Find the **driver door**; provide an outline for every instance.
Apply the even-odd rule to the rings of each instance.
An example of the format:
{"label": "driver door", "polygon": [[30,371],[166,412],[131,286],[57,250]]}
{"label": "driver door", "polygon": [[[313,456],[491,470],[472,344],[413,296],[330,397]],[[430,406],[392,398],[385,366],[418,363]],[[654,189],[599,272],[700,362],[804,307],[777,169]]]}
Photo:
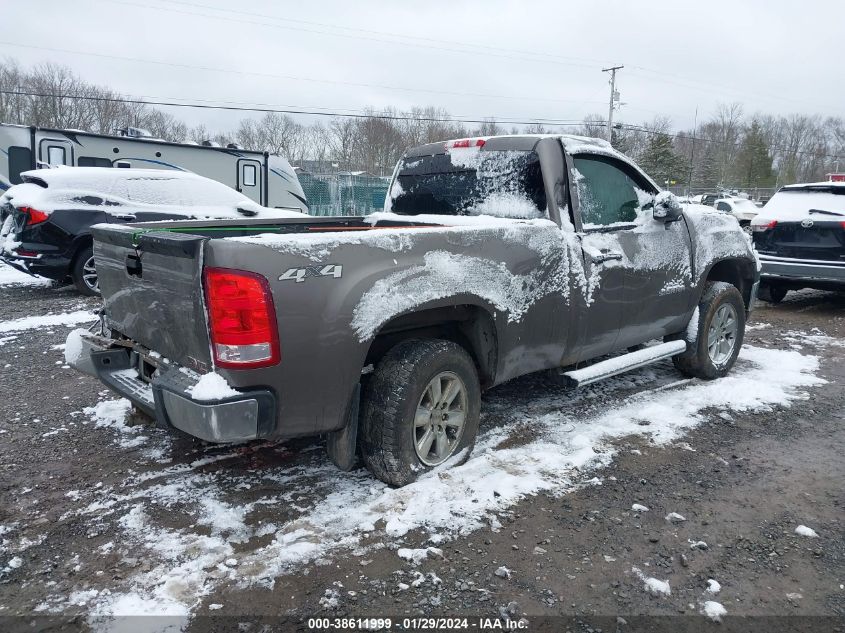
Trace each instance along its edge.
{"label": "driver door", "polygon": [[632,180],[602,156],[586,154],[573,156],[570,172],[571,191],[574,195],[573,205],[578,221],[576,225],[581,246],[586,283],[584,295],[584,312],[579,320],[578,360],[582,361],[609,353],[618,348],[617,342],[628,302],[626,286],[627,276],[622,238],[624,233],[633,229],[639,203]]}
{"label": "driver door", "polygon": [[[590,352],[601,354],[639,344],[672,333],[687,313],[692,286],[690,237],[683,219],[671,222],[655,219],[652,212],[653,200],[657,190],[633,167],[615,158],[595,155],[576,155],[573,160],[580,203],[581,235],[586,268],[595,278],[594,302],[591,306],[583,341]],[[605,330],[612,315],[619,320],[616,335],[611,337]]]}

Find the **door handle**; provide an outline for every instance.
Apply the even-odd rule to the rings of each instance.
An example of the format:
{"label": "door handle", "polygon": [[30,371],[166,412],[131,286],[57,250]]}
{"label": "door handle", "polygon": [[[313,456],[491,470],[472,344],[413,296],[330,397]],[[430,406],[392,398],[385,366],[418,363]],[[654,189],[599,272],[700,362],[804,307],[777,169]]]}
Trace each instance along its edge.
{"label": "door handle", "polygon": [[608,261],[619,260],[623,259],[622,253],[611,251],[602,250],[598,255],[592,255],[591,258],[594,263],[600,263]]}

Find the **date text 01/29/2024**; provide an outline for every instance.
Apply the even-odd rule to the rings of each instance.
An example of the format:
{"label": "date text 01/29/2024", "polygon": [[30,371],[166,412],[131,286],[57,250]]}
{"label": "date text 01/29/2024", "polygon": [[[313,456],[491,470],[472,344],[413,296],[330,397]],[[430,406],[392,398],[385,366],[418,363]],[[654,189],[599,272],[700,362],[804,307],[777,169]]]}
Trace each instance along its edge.
{"label": "date text 01/29/2024", "polygon": [[453,618],[445,617],[425,617],[396,619],[371,617],[367,618],[309,618],[307,628],[315,630],[347,630],[351,631],[364,630],[406,630],[435,631],[458,630],[497,631],[514,631],[527,630],[529,624],[526,619],[515,620],[487,617],[471,618],[457,617]]}

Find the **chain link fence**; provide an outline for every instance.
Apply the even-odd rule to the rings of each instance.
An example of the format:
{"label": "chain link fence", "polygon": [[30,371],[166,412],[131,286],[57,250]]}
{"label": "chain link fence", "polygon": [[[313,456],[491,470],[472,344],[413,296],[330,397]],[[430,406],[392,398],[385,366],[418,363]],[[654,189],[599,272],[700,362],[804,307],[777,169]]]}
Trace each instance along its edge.
{"label": "chain link fence", "polygon": [[389,183],[389,178],[357,174],[314,174],[299,172],[298,177],[308,201],[310,215],[319,216],[351,216],[366,215],[383,209]]}

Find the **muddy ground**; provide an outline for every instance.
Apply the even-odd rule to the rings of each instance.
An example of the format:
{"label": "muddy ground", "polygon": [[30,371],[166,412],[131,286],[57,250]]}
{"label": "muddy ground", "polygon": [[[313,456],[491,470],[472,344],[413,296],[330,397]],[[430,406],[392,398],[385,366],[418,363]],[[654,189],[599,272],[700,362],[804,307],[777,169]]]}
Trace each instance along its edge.
{"label": "muddy ground", "polygon": [[[571,476],[571,487],[539,492],[496,511],[492,524],[432,543],[429,532],[417,528],[394,538],[377,526],[348,547],[314,542],[317,554],[298,562],[257,569],[254,553],[281,551],[268,548],[278,527],[306,520],[350,481],[373,485],[366,473],[334,474],[317,440],[220,448],[169,436],[155,428],[95,426],[85,408],[114,398],[98,383],[65,367],[60,348],[70,327],[56,326],[0,334],[0,613],[4,628],[68,630],[109,627],[97,614],[146,611],[174,617],[127,620],[137,630],[185,627],[189,630],[309,630],[309,617],[505,616],[534,630],[632,630],[651,627],[718,629],[702,612],[705,601],[718,601],[728,611],[720,630],[845,630],[845,311],[845,293],[795,292],[780,306],[762,305],[755,313],[746,341],[758,347],[800,351],[820,357],[818,373],[828,384],[800,389],[803,399],[765,411],[715,410],[677,441],[657,445],[645,433],[612,439],[614,454],[604,465]],[[71,312],[98,304],[64,288],[0,287],[0,323],[31,315]],[[671,389],[678,377],[669,364],[597,390],[584,408],[625,407],[630,395],[655,383]],[[554,387],[534,377],[500,387],[485,398],[485,424],[495,425],[502,403],[516,397],[525,411],[546,406],[535,394]],[[225,515],[202,518],[210,490],[236,518],[227,532]],[[397,556],[397,548],[438,548],[417,564]],[[672,593],[647,592],[644,577],[667,581]],[[248,504],[249,534],[239,534],[244,517],[239,504]],[[800,523],[815,529],[818,539],[795,534]],[[717,594],[707,592],[709,578],[722,585]],[[674,511],[686,519],[673,524],[664,517]],[[160,574],[168,575],[167,588],[155,583]],[[633,503],[648,506],[649,512],[631,511]],[[241,582],[253,571],[255,582]]]}

